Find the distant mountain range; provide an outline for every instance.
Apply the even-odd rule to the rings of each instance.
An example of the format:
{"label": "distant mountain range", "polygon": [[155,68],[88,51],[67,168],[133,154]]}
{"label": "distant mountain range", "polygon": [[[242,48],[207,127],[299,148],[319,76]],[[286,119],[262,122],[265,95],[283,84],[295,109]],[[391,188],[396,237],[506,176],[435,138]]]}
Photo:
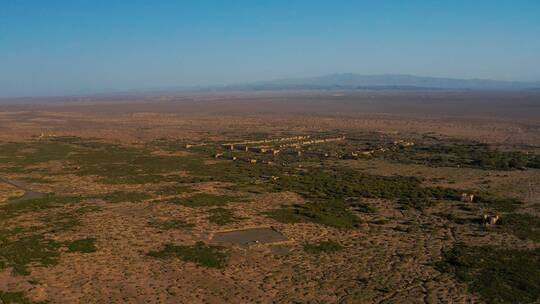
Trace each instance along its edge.
{"label": "distant mountain range", "polygon": [[341,74],[331,74],[317,77],[281,79],[244,84],[224,86],[223,88],[231,90],[273,90],[320,89],[329,90],[334,89],[357,90],[384,89],[407,90],[423,89],[432,90],[517,90],[540,89],[540,82],[529,82],[503,81],[484,79],[464,79],[433,77],[426,77],[410,75],[393,74],[379,75],[365,75],[350,73],[343,73]]}
{"label": "distant mountain range", "polygon": [[[249,92],[264,91],[325,90],[343,90],[348,91],[353,90],[373,90],[418,91],[456,90],[499,91],[531,91],[540,92],[540,81],[533,82],[504,81],[485,79],[467,79],[431,77],[397,74],[366,75],[351,73],[341,73],[314,77],[298,78],[288,78],[230,85],[175,86],[131,89],[89,89],[65,95],[73,97],[112,97],[122,98],[135,95],[139,96],[167,94],[212,92],[243,91]],[[15,97],[0,97],[0,104],[13,99]],[[24,102],[19,97],[18,102]],[[54,95],[43,95],[43,97]]]}

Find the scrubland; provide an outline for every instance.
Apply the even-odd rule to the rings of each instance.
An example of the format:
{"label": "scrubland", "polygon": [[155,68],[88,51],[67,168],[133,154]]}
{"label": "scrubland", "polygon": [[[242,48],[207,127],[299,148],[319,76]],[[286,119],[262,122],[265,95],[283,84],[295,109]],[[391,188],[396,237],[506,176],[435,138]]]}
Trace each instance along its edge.
{"label": "scrubland", "polygon": [[[0,303],[19,303],[437,303],[445,302],[536,303],[540,295],[540,107],[539,94],[415,93],[332,94],[302,92],[297,94],[166,97],[76,103],[5,105],[0,107]],[[280,150],[275,154],[227,148],[226,143]],[[292,138],[300,136],[312,139],[344,138],[338,141],[310,143]],[[496,224],[486,225],[484,216],[500,216]],[[523,109],[507,111],[517,99]],[[463,200],[462,194],[474,194],[472,201]],[[245,142],[267,140],[264,144]]]}

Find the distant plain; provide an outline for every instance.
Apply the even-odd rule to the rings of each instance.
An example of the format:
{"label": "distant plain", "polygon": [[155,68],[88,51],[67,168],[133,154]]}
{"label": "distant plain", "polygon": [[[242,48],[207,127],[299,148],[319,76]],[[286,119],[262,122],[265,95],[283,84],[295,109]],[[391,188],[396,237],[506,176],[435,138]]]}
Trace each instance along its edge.
{"label": "distant plain", "polygon": [[[16,99],[0,100],[0,179],[0,188],[0,302],[98,303],[287,303],[294,302],[329,303],[426,303],[459,302],[511,303],[513,299],[532,304],[540,297],[540,225],[540,91],[489,92],[465,91],[330,91],[214,92],[164,95],[158,94]],[[486,225],[483,216],[501,216],[497,225]],[[474,201],[463,200],[462,193],[475,194]],[[30,190],[42,196],[24,198]]]}

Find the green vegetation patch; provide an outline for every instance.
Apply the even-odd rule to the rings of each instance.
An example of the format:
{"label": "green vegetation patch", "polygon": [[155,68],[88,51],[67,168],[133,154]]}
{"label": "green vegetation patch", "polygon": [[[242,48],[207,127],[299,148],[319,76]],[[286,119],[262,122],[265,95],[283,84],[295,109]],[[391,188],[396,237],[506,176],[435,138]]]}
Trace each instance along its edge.
{"label": "green vegetation patch", "polygon": [[197,207],[218,206],[222,206],[227,204],[231,202],[237,202],[242,200],[238,197],[234,196],[222,195],[218,195],[203,193],[199,193],[187,198],[175,199],[169,202],[180,204],[189,207]]}
{"label": "green vegetation patch", "polygon": [[[53,160],[58,160],[64,162],[63,173],[71,173],[80,176],[96,176],[102,183],[113,184],[142,184],[166,182],[182,182],[187,179],[178,175],[179,171],[188,171],[190,175],[189,179],[195,180],[233,182],[240,184],[249,184],[263,176],[276,175],[280,170],[272,166],[248,164],[244,162],[219,161],[215,164],[207,165],[204,161],[212,159],[216,147],[211,145],[189,149],[190,154],[185,156],[165,156],[152,154],[156,147],[170,144],[166,141],[158,141],[153,144],[144,146],[128,146],[103,142],[95,140],[86,140],[74,137],[69,139],[59,138],[42,139],[24,143],[8,143],[0,144],[0,164],[5,164],[4,171],[15,172],[24,172],[29,171],[28,166],[34,165]],[[174,151],[185,150],[182,146],[172,142]],[[178,193],[179,189],[164,189],[165,192]]]}
{"label": "green vegetation patch", "polygon": [[422,209],[432,205],[439,200],[460,200],[460,191],[456,190],[437,187],[422,187],[419,179],[413,177],[393,176],[379,176],[366,174],[345,168],[335,168],[331,170],[325,170],[318,168],[312,168],[311,170],[302,172],[296,175],[287,175],[278,180],[277,190],[286,191],[293,191],[299,193],[307,199],[313,201],[302,205],[296,205],[269,212],[268,215],[281,222],[290,223],[308,221],[338,228],[352,228],[358,225],[358,219],[350,210],[356,210],[360,212],[373,212],[369,206],[357,202],[356,198],[361,197],[387,199],[395,199],[403,208],[411,208]]}
{"label": "green vegetation patch", "polygon": [[45,240],[42,235],[31,235],[19,237],[17,238],[15,231],[4,231],[0,231],[0,269],[4,269],[9,267],[13,267],[13,273],[24,275],[29,275],[28,266],[31,265],[47,266],[56,264],[58,262],[60,243],[52,240]]}
{"label": "green vegetation patch", "polygon": [[223,208],[215,208],[209,210],[210,215],[207,219],[212,223],[219,225],[225,225],[231,223],[236,222],[238,218],[235,217],[233,212],[231,210]]}
{"label": "green vegetation patch", "polygon": [[81,225],[80,219],[73,213],[61,213],[50,216],[47,216],[40,219],[50,228],[50,232],[59,232],[68,231],[72,230]]}
{"label": "green vegetation patch", "polygon": [[373,213],[376,211],[372,207],[365,203],[359,202],[351,202],[353,203],[349,203],[350,207],[354,210],[358,212],[365,213]]}
{"label": "green vegetation patch", "polygon": [[428,143],[415,145],[411,147],[404,147],[388,146],[386,152],[379,154],[384,158],[403,163],[414,163],[437,167],[464,167],[477,168],[489,170],[511,170],[529,168],[540,168],[540,155],[528,154],[517,151],[503,151],[493,148],[486,144],[471,142],[437,142],[433,144]]}
{"label": "green vegetation patch", "polygon": [[117,191],[105,195],[101,198],[106,201],[110,203],[131,202],[135,203],[150,199],[151,195],[147,193],[142,192],[130,191],[131,192],[125,191]]}
{"label": "green vegetation patch", "polygon": [[94,175],[99,177],[101,181],[110,184],[139,184],[165,182],[174,180],[174,176],[165,175],[173,172],[177,172],[183,169],[193,161],[191,157],[164,156],[152,155],[150,150],[143,147],[133,147],[94,141],[84,141],[76,144],[74,153],[71,153],[66,161],[74,167],[73,173],[82,176]]}
{"label": "green vegetation patch", "polygon": [[27,166],[33,165],[54,160],[64,161],[66,165],[64,169],[65,173],[73,173],[80,176],[97,176],[104,182],[112,184],[134,184],[151,183],[165,181],[171,181],[171,177],[162,174],[182,169],[192,162],[192,159],[185,157],[160,156],[152,155],[150,150],[144,148],[125,146],[92,140],[85,140],[73,137],[68,139],[54,138],[23,143],[8,143],[0,145],[0,163],[8,164],[8,171],[25,172]]}
{"label": "green vegetation patch", "polygon": [[298,192],[307,198],[340,199],[355,197],[377,198],[388,199],[397,199],[401,202],[408,203],[412,201],[418,201],[425,202],[435,200],[460,200],[460,194],[459,190],[435,187],[431,188],[421,186],[421,181],[417,178],[413,177],[393,176],[379,176],[366,174],[345,168],[338,168],[334,170],[313,169],[295,176],[285,176],[279,180],[279,189]]}
{"label": "green vegetation patch", "polygon": [[518,200],[510,198],[498,198],[488,194],[483,194],[475,196],[475,202],[483,205],[488,208],[498,211],[503,212],[512,212],[519,208],[522,203]]}
{"label": "green vegetation patch", "polygon": [[443,260],[436,265],[439,271],[454,274],[459,281],[467,284],[472,292],[477,293],[486,303],[530,303],[537,302],[540,298],[540,249],[527,250],[504,249],[488,246],[482,247],[459,245],[444,254]]}
{"label": "green vegetation patch", "polygon": [[4,220],[10,216],[16,216],[24,212],[41,210],[47,208],[62,206],[63,203],[70,202],[73,200],[64,198],[53,202],[47,199],[39,199],[45,206],[36,207],[34,203],[28,205],[24,202],[9,204],[3,207],[12,206],[1,213],[0,221],[0,270],[7,268],[12,267],[15,274],[28,275],[29,273],[28,266],[32,265],[43,266],[55,265],[58,261],[60,254],[60,249],[63,245],[72,248],[81,248],[81,250],[88,250],[91,240],[82,240],[67,244],[60,243],[53,240],[45,239],[43,234],[47,233],[70,230],[80,225],[79,217],[83,214],[97,210],[96,206],[87,206],[68,212],[63,212],[41,218],[45,226],[34,226],[31,228],[25,228],[3,229]]}
{"label": "green vegetation patch", "polygon": [[156,194],[161,195],[177,195],[185,193],[190,193],[195,191],[195,190],[187,186],[183,185],[173,185],[171,186],[166,186],[159,189],[156,193]]}
{"label": "green vegetation patch", "polygon": [[165,182],[175,181],[178,176],[168,175],[175,172],[193,169],[196,171],[203,171],[204,167],[202,158],[196,155],[192,156],[165,156],[153,155],[149,149],[140,147],[132,147],[101,143],[98,147],[85,150],[71,156],[69,161],[80,168],[75,173],[81,175],[95,175],[100,177],[103,182],[111,184],[139,184]]}
{"label": "green vegetation patch", "polygon": [[67,243],[68,252],[73,252],[90,253],[95,252],[97,249],[95,245],[96,239],[94,238],[84,238],[86,239],[81,239],[73,241]]}
{"label": "green vegetation patch", "polygon": [[[366,174],[345,168],[336,168],[324,170],[320,168],[311,168],[310,170],[301,172],[295,175],[285,175],[277,181],[276,189],[283,191],[291,191],[299,193],[307,199],[320,201],[327,200],[331,204],[335,201],[354,202],[359,197],[395,200],[404,209],[412,208],[422,210],[442,201],[460,201],[462,190],[439,187],[423,187],[421,179],[415,177],[395,176],[382,176]],[[516,199],[501,198],[485,193],[476,196],[476,202],[497,211],[510,212],[518,208],[522,203]],[[366,205],[355,203],[344,203],[361,212],[370,212]]]}
{"label": "green vegetation patch", "polygon": [[298,204],[280,209],[273,210],[268,212],[267,215],[277,221],[285,223],[311,222],[337,228],[341,228],[348,229],[356,227],[359,224],[360,220],[351,212],[346,204],[340,201],[325,201],[321,202],[310,202],[303,204]]}
{"label": "green vegetation patch", "polygon": [[47,303],[42,301],[38,302],[34,302],[29,299],[25,296],[23,292],[14,292],[0,291],[0,303],[5,304],[44,304]]}
{"label": "green vegetation patch", "polygon": [[475,224],[478,225],[482,224],[482,220],[479,216],[473,217],[464,217],[451,213],[440,212],[436,213],[433,213],[433,215],[437,216],[459,225],[471,224]]}
{"label": "green vegetation patch", "polygon": [[504,231],[506,231],[513,234],[519,238],[531,240],[535,242],[540,242],[540,217],[529,214],[508,214],[502,216],[500,228]]}
{"label": "green vegetation patch", "polygon": [[49,194],[42,198],[26,200],[13,203],[9,203],[4,205],[0,207],[0,219],[5,219],[9,218],[28,212],[35,212],[47,209],[56,208],[69,204],[80,203],[84,198],[81,196],[58,196],[54,194]]}
{"label": "green vegetation patch", "polygon": [[184,245],[180,245],[166,244],[162,250],[149,252],[148,255],[152,257],[163,259],[174,258],[178,258],[184,261],[195,263],[201,266],[212,268],[224,268],[230,253],[223,247],[219,246],[207,245],[202,242],[197,242],[196,244],[188,246]]}
{"label": "green vegetation patch", "polygon": [[0,162],[21,168],[32,165],[55,160],[64,160],[72,150],[71,146],[61,142],[43,141],[35,141],[31,142],[7,143],[0,144]]}
{"label": "green vegetation patch", "polygon": [[258,190],[264,189],[267,191],[274,191],[274,184],[270,182],[262,182],[266,176],[281,176],[283,168],[279,166],[274,166],[262,164],[260,163],[252,164],[242,161],[231,161],[221,160],[214,164],[204,166],[202,163],[193,165],[189,170],[191,175],[201,177],[205,177],[211,181],[227,182],[236,184],[239,187],[252,186],[259,182],[257,185]]}
{"label": "green vegetation patch", "polygon": [[73,211],[65,212],[61,212],[43,217],[41,220],[50,228],[50,232],[69,231],[81,225],[80,217],[86,213],[99,211],[102,209],[98,206],[89,205],[79,208]]}
{"label": "green vegetation patch", "polygon": [[317,243],[309,243],[304,245],[303,247],[306,252],[311,254],[332,253],[342,250],[344,247],[338,243],[334,241],[330,240],[326,241],[322,241]]}
{"label": "green vegetation patch", "polygon": [[27,177],[22,177],[21,180],[22,180],[29,183],[46,184],[50,184],[55,182],[47,178],[42,177],[26,176]]}
{"label": "green vegetation patch", "polygon": [[194,227],[194,224],[185,222],[185,221],[178,219],[174,219],[172,220],[154,220],[149,222],[149,225],[154,228],[162,230],[181,229],[186,229]]}

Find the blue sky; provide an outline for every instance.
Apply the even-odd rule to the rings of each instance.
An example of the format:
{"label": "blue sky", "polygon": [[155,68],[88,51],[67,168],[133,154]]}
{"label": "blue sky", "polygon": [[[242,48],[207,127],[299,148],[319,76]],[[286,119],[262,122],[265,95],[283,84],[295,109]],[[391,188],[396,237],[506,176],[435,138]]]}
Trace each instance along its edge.
{"label": "blue sky", "polygon": [[468,78],[540,81],[540,1],[428,0],[371,0],[212,0],[173,1],[55,0],[0,0],[0,96],[59,95],[108,90],[239,83],[287,77],[315,76],[330,73],[350,72],[364,74],[384,74],[391,73]]}

